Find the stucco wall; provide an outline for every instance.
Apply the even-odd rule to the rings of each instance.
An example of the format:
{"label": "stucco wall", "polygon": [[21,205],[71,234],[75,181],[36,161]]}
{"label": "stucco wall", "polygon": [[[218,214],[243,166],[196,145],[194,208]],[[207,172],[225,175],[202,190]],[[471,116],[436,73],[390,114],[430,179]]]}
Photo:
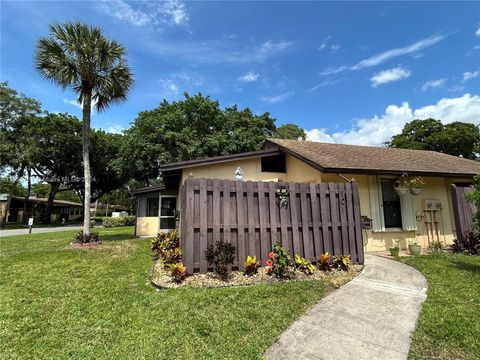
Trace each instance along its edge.
{"label": "stucco wall", "polygon": [[[378,232],[366,231],[366,251],[373,251],[386,250],[392,245],[393,241],[398,240],[402,248],[406,249],[409,241],[416,239],[425,249],[429,244],[422,205],[422,200],[426,199],[440,201],[442,205],[442,210],[439,216],[438,238],[446,245],[452,244],[455,234],[449,185],[454,181],[468,181],[468,179],[453,179],[438,177],[424,177],[426,184],[422,192],[419,196],[414,197],[414,201],[417,218],[417,231],[389,230]],[[235,169],[239,166],[243,169],[245,180],[308,182],[341,182],[345,180],[333,173],[323,173],[291,155],[286,154],[286,173],[267,173],[261,172],[261,162],[260,158],[235,161],[229,163],[215,164],[183,169],[181,183],[182,185],[185,178],[191,175],[196,178],[234,179]],[[371,211],[368,178],[367,174],[341,174],[347,178],[353,178],[358,183],[361,209],[361,214],[372,218]]]}
{"label": "stucco wall", "polygon": [[276,181],[285,179],[286,175],[285,173],[271,172],[261,172],[261,158],[254,158],[250,159],[229,162],[225,163],[213,164],[183,169],[181,183],[183,184],[185,178],[191,175],[196,178],[204,178],[228,180],[233,180],[234,178],[235,170],[239,167],[243,168],[244,180],[269,180]]}
{"label": "stucco wall", "polygon": [[[426,184],[420,195],[413,197],[417,216],[417,231],[389,230],[378,232],[367,231],[368,243],[367,241],[366,251],[373,251],[386,250],[392,245],[393,241],[398,240],[401,248],[406,249],[409,241],[415,240],[425,248],[429,245],[425,215],[423,211],[423,200],[436,200],[441,202],[442,208],[438,218],[440,221],[438,228],[439,234],[438,238],[446,245],[452,244],[455,234],[451,202],[451,197],[449,187],[453,179],[437,177],[424,177]],[[365,215],[371,217],[370,199],[367,175],[351,174],[341,174],[348,178],[353,178],[358,182],[361,208],[361,215]],[[328,182],[338,182],[338,176],[334,174],[329,174],[323,173],[322,180]]]}
{"label": "stucco wall", "polygon": [[137,217],[136,226],[136,235],[139,236],[152,236],[158,233],[159,223],[159,218],[157,217]]}

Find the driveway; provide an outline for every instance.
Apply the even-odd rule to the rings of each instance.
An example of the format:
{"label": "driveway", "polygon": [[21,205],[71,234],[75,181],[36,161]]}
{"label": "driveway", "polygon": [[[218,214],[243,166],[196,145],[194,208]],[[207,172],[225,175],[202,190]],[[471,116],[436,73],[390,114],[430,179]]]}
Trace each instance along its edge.
{"label": "driveway", "polygon": [[[37,228],[33,227],[32,234],[45,233],[52,232],[56,232],[72,230],[82,230],[84,225],[74,225],[72,226],[41,227]],[[29,234],[29,230],[27,226],[26,228],[19,229],[14,229],[0,230],[0,237],[4,237],[18,235]]]}
{"label": "driveway", "polygon": [[270,347],[265,354],[267,359],[351,359],[360,360],[387,359],[391,360],[407,359],[410,346],[410,336],[415,327],[423,302],[426,298],[427,282],[423,275],[413,268],[398,262],[366,253],[364,271],[353,280],[320,301],[283,333],[277,343]]}

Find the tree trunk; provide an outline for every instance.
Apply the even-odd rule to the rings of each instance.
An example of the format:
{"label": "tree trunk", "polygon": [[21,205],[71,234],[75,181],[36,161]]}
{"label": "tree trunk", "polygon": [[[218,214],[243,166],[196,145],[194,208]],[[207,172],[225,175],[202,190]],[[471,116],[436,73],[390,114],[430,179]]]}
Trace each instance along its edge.
{"label": "tree trunk", "polygon": [[82,132],[82,152],[84,171],[84,183],[85,187],[84,196],[84,218],[83,233],[85,236],[90,234],[90,213],[91,191],[91,176],[90,169],[89,148],[90,138],[89,140],[90,124],[91,106],[92,94],[92,90],[84,91],[83,97]]}
{"label": "tree trunk", "polygon": [[43,220],[45,224],[50,224],[51,222],[51,216],[55,197],[60,187],[60,183],[57,182],[49,184],[51,185],[51,189],[49,193],[45,210],[44,214],[44,218]]}
{"label": "tree trunk", "polygon": [[23,175],[25,167],[23,164],[14,182],[13,183],[5,206],[4,213],[0,222],[0,228],[4,228],[6,223],[9,211],[10,211],[11,201],[14,194],[15,189],[20,179]]}
{"label": "tree trunk", "polygon": [[27,220],[29,216],[28,211],[28,200],[30,196],[31,190],[31,169],[29,166],[27,170],[28,182],[28,186],[27,193],[24,200],[24,207],[22,217],[22,223],[26,223]]}

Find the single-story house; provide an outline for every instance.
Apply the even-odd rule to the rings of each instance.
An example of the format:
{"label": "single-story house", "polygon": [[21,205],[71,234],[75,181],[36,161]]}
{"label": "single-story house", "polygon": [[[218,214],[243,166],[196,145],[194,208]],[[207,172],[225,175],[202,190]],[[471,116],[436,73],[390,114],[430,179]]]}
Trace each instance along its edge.
{"label": "single-story house", "polygon": [[[65,200],[54,200],[51,216],[51,222],[70,221],[80,219],[83,215],[82,210],[83,204]],[[33,216],[36,221],[42,221],[48,199],[46,198],[39,198],[35,196],[31,196],[28,198],[27,211],[28,216]],[[21,222],[22,220],[24,210],[25,198],[21,196],[13,196],[11,200],[10,209],[7,219],[7,222]],[[0,214],[3,216],[8,198],[8,194],[0,194]]]}
{"label": "single-story house", "polygon": [[[136,234],[140,236],[152,236],[161,231],[178,228],[181,217],[180,190],[187,177],[234,180],[239,167],[243,180],[310,183],[343,182],[353,179],[358,183],[361,215],[373,220],[373,227],[364,234],[365,251],[387,250],[397,240],[402,248],[406,248],[408,242],[414,240],[426,248],[432,241],[439,241],[446,245],[451,244],[455,236],[455,226],[450,188],[452,183],[458,186],[470,186],[474,176],[480,173],[480,162],[431,151],[413,150],[379,147],[373,147],[278,139],[268,139],[259,151],[172,163],[160,166],[164,184],[136,190],[137,202],[137,213]],[[426,182],[421,193],[415,196],[409,193],[399,196],[395,188],[396,181],[409,178],[420,177]]]}

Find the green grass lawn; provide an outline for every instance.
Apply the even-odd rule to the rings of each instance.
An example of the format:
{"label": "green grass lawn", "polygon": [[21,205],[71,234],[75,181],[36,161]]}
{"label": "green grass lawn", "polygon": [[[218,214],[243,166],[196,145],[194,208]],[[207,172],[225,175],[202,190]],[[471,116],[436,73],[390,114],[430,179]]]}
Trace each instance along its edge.
{"label": "green grass lawn", "polygon": [[261,358],[263,352],[279,335],[282,331],[310,306],[323,296],[328,288],[323,282],[315,281],[231,288],[207,289],[175,289],[158,291],[149,285],[147,274],[150,267],[149,239],[133,239],[133,227],[100,230],[103,245],[92,249],[73,249],[69,247],[75,231],[16,236],[1,239],[0,250],[0,357],[6,359],[236,359],[250,359]]}
{"label": "green grass lawn", "polygon": [[409,357],[411,359],[480,359],[480,256],[441,254],[401,259],[406,263],[415,267],[425,275],[428,281],[428,289],[427,298],[423,306],[416,330],[413,335],[413,341]]}

